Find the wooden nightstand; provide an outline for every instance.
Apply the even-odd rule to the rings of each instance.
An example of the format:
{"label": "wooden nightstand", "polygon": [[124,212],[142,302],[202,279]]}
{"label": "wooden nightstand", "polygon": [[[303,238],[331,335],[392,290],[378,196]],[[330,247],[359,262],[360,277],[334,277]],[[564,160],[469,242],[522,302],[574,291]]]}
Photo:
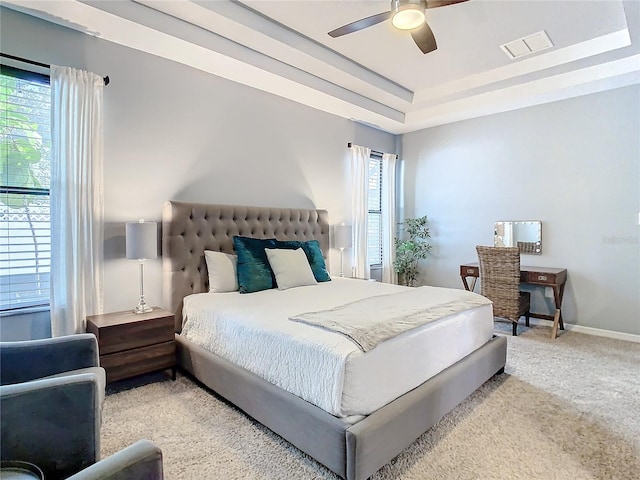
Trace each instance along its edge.
{"label": "wooden nightstand", "polygon": [[174,314],[155,306],[152,312],[141,314],[136,314],[130,311],[88,316],[86,320],[86,328],[88,333],[92,333],[97,337],[100,355],[100,364],[106,371],[107,383],[131,377],[145,373],[168,369],[172,369],[172,379],[176,379],[176,348],[174,332]]}

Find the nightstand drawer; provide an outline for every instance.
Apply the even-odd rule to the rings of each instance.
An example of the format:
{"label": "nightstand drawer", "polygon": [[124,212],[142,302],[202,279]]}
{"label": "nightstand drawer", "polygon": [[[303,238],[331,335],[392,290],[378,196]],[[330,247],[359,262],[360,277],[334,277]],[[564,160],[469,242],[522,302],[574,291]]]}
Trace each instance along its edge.
{"label": "nightstand drawer", "polygon": [[556,284],[556,276],[554,273],[538,272],[526,272],[526,283],[535,284],[551,285]]}
{"label": "nightstand drawer", "polygon": [[168,316],[166,317],[156,318],[105,326],[94,332],[98,340],[99,350],[101,355],[105,355],[150,345],[166,342],[174,340],[174,316]]}
{"label": "nightstand drawer", "polygon": [[155,345],[153,345],[126,351],[100,356],[100,364],[106,371],[108,383],[121,379],[127,378],[141,374],[175,367],[176,359],[176,341],[171,341]]}

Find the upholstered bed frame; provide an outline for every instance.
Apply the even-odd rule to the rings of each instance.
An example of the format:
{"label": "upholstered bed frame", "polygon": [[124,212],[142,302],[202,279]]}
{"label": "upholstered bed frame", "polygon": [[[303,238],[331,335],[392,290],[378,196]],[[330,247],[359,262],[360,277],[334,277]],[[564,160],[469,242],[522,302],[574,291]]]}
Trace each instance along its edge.
{"label": "upholstered bed frame", "polygon": [[485,345],[421,385],[371,414],[354,423],[333,416],[319,408],[273,385],[250,372],[185,340],[179,335],[182,321],[182,300],[186,295],[208,291],[208,278],[204,257],[204,249],[233,253],[233,235],[263,238],[275,237],[281,240],[318,240],[326,256],[329,246],[329,228],[327,212],[323,210],[267,208],[186,203],[170,201],[165,204],[163,212],[163,266],[165,307],[176,313],[176,336],[178,347],[178,364],[197,379],[255,419],[342,477],[348,480],[364,480],[375,473],[496,373],[503,371],[506,359],[506,338],[495,337]]}

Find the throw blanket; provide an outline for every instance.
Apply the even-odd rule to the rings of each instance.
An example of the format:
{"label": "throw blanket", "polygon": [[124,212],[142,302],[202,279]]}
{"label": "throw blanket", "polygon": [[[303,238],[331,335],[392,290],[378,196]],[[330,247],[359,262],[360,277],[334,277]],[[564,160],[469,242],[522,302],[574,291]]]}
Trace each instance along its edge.
{"label": "throw blanket", "polygon": [[291,320],[322,328],[342,334],[349,338],[364,352],[371,350],[384,341],[409,330],[457,313],[483,305],[492,304],[486,297],[464,290],[429,287],[417,287],[409,291],[372,297],[345,304],[336,308],[314,312],[302,313],[288,318]]}

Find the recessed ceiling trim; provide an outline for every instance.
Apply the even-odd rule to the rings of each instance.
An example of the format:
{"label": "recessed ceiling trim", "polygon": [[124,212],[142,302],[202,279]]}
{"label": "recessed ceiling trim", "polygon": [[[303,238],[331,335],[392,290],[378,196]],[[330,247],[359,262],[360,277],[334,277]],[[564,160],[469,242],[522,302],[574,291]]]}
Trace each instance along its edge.
{"label": "recessed ceiling trim", "polygon": [[[26,8],[14,0],[9,0],[9,7],[82,32],[88,32],[102,39],[155,55],[261,90],[346,118],[356,117],[380,126],[385,129],[396,130],[404,123],[404,113],[347,90],[272,59],[222,37],[218,37],[229,51],[222,53],[115,15],[85,3],[73,1],[59,2],[28,2],[29,6],[39,8]],[[114,6],[121,2],[100,2],[101,7]],[[286,78],[285,71],[295,79]],[[256,58],[248,60],[252,55]],[[136,4],[125,2],[132,6]]]}
{"label": "recessed ceiling trim", "polygon": [[430,109],[407,113],[406,123],[412,127],[408,132],[459,121],[532,106],[605,90],[604,80],[621,79],[620,86],[640,83],[640,72],[638,68],[640,61],[640,54],[618,60],[540,79],[535,81],[477,95],[435,106]]}
{"label": "recessed ceiling trim", "polygon": [[[114,2],[104,1],[100,2],[80,0],[84,4],[121,20],[130,22],[128,26],[123,28],[138,29],[137,35],[141,37],[145,35],[150,39],[155,36],[159,38],[170,37],[184,42],[162,48],[155,48],[154,54],[189,65],[182,60],[188,48],[201,47],[239,61],[291,81],[307,86],[336,98],[346,101],[399,122],[405,120],[403,112],[293,66],[263,54],[232,40],[180,19],[174,18],[172,14],[153,8],[149,8],[142,2]],[[232,74],[213,63],[209,66],[195,67],[228,79]],[[259,89],[259,84],[250,78],[240,81],[235,75],[234,80]],[[286,97],[286,93],[270,91]],[[107,33],[102,33],[101,38],[107,38]],[[128,44],[133,48],[139,48],[134,44]],[[147,51],[143,45],[142,50]]]}
{"label": "recessed ceiling trim", "polygon": [[[340,79],[348,75],[357,81],[358,90],[365,90],[373,100],[385,102],[387,96],[393,96],[402,103],[388,102],[397,106],[409,104],[413,99],[412,91],[349,59],[325,46],[286,27],[241,3],[226,1],[201,1],[159,2],[155,0],[131,0],[136,3],[170,16],[176,20],[185,22],[196,26],[211,33],[248,46],[268,56],[293,65],[303,64],[307,70],[317,66],[316,71],[325,73],[327,68],[334,70],[338,74],[332,79],[333,83],[344,84]],[[387,95],[380,95],[376,90],[380,90]],[[298,51],[298,55],[292,55],[293,50]],[[349,88],[348,82],[345,87]]]}
{"label": "recessed ceiling trim", "polygon": [[474,75],[467,76],[463,79],[428,89],[416,91],[414,97],[413,107],[418,109],[421,105],[428,104],[432,100],[439,102],[445,102],[447,97],[464,91],[488,85],[571,62],[577,60],[608,52],[631,45],[630,33],[626,28],[615,32],[601,36],[567,47],[556,49],[540,55],[524,59],[511,64]]}
{"label": "recessed ceiling trim", "polygon": [[[388,82],[380,88],[376,84],[376,80],[385,78],[378,75],[371,75],[371,71],[361,68],[348,68],[339,62],[342,56],[326,54],[326,50],[319,50],[327,56],[327,61],[318,58],[312,54],[261,32],[253,27],[252,22],[260,23],[263,30],[276,30],[285,35],[287,31],[249,12],[244,8],[236,6],[233,13],[250,19],[245,22],[237,22],[211,8],[204,8],[192,1],[167,1],[163,2],[142,0],[135,0],[135,2],[101,2],[101,8],[139,23],[143,23],[160,31],[169,30],[166,17],[170,17],[172,23],[182,23],[192,29],[196,29],[200,32],[198,43],[205,45],[210,44],[201,37],[208,35],[227,39],[269,57],[326,80],[396,110],[405,110],[414,96],[407,88],[400,91],[393,91],[390,86],[398,84]],[[218,8],[234,6],[230,1],[217,1],[212,4]],[[150,14],[162,15],[164,19],[151,24],[148,18]],[[293,45],[303,36],[292,38],[286,37]],[[184,35],[181,36],[186,40],[192,38]],[[172,33],[182,29],[175,27]]]}
{"label": "recessed ceiling trim", "polygon": [[[376,87],[409,103],[413,100],[413,92],[409,89],[350,59],[330,48],[314,40],[299,33],[254,9],[238,1],[223,2],[206,0],[190,0],[194,3],[206,9],[222,15],[235,22],[246,26],[271,38],[333,66],[350,75],[363,80]],[[150,3],[149,0],[133,0],[139,2]]]}

